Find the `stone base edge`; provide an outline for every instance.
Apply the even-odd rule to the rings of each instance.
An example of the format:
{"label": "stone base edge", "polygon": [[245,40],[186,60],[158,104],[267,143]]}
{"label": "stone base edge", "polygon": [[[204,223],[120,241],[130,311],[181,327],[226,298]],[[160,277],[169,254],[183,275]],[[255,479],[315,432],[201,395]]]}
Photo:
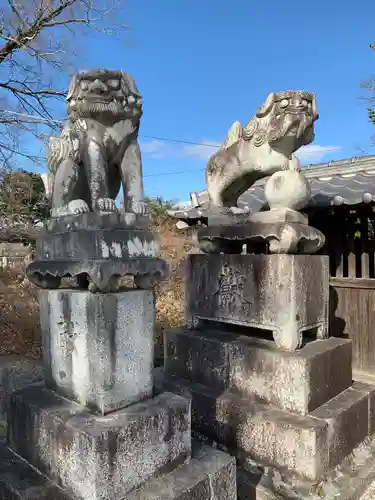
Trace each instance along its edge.
{"label": "stone base edge", "polygon": [[22,458],[7,447],[4,442],[0,442],[0,499],[13,500],[73,500],[73,497],[69,496],[66,492],[38,471]]}
{"label": "stone base edge", "polygon": [[[220,451],[207,447],[202,447],[195,454],[190,462],[177,468],[173,471],[149,481],[145,486],[121,498],[121,500],[182,500],[197,500],[237,500],[236,481],[236,470],[235,459]],[[44,476],[3,444],[0,444],[0,498],[8,500],[56,500],[74,500],[67,493]],[[120,500],[119,497],[112,500]]]}
{"label": "stone base edge", "polygon": [[[309,481],[296,476],[286,476],[273,467],[267,467],[240,456],[237,457],[237,488],[238,500],[360,500],[370,485],[375,479],[375,435],[356,448],[353,452],[328,474],[323,480],[316,482]],[[192,435],[195,442],[202,446],[229,452],[228,448],[195,431]]]}

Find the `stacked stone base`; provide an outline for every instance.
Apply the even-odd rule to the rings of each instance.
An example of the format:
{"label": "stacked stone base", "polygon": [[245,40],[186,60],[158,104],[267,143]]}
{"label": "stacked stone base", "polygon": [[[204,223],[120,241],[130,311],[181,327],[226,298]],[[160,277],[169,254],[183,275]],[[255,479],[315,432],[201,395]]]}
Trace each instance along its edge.
{"label": "stacked stone base", "polygon": [[[7,447],[3,447],[0,470],[0,499],[22,499],[127,500],[159,499],[196,498],[211,500],[218,498],[234,500],[236,496],[235,464],[233,458],[221,452],[203,448],[195,457],[191,458],[190,404],[186,398],[167,393],[104,416],[95,415],[52,391],[43,387],[33,386],[17,392],[12,396],[8,416],[8,430]],[[223,486],[226,495],[220,496],[219,491]]]}
{"label": "stacked stone base", "polygon": [[[222,452],[209,447],[202,447],[194,454],[189,462],[171,471],[155,478],[142,487],[126,496],[123,500],[179,500],[184,499],[215,500],[219,498],[225,500],[231,500],[236,498],[235,466],[234,459]],[[0,448],[0,498],[6,500],[72,500],[76,498],[70,495],[56,484],[38,471],[3,444]]]}
{"label": "stacked stone base", "polygon": [[[167,338],[165,374],[159,387],[190,398],[192,402],[192,426],[198,432],[231,452],[241,464],[251,463],[256,464],[264,471],[275,471],[269,476],[282,475],[287,483],[296,477],[310,488],[322,482],[359,447],[362,457],[368,455],[375,445],[370,441],[375,429],[375,387],[358,383],[352,384],[351,367],[351,341],[333,338],[311,342],[298,351],[289,352],[276,349],[275,343],[217,329],[200,331],[196,330],[177,329],[169,333]],[[244,466],[241,477],[257,485],[261,478],[252,476]],[[374,477],[368,467],[364,469],[357,464],[354,469],[370,480]],[[240,498],[246,499],[263,497],[244,495],[245,488],[239,479]],[[343,496],[339,498],[355,498]]]}

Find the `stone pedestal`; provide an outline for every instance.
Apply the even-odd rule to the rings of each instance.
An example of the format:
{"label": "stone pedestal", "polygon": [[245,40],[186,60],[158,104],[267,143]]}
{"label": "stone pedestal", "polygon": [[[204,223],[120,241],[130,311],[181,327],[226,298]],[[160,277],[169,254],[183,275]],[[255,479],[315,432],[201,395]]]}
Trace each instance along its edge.
{"label": "stone pedestal", "polygon": [[139,487],[152,477],[163,472],[170,472],[177,466],[188,462],[191,454],[190,417],[190,404],[187,399],[167,393],[102,417],[94,415],[45,388],[29,388],[14,395],[12,400],[11,417],[9,422],[8,443],[16,453],[26,459],[29,463],[55,481],[74,497],[86,500],[122,499],[128,493]]}
{"label": "stone pedestal", "polygon": [[[357,499],[375,476],[375,467],[370,466],[370,457],[375,457],[374,420],[375,386],[352,382],[352,349],[350,339],[328,338],[328,265],[326,257],[306,255],[192,255],[188,257],[186,308],[187,327],[168,331],[165,338],[165,364],[162,376],[156,379],[157,390],[168,390],[192,400],[192,426],[196,436],[204,442],[230,452],[236,457],[238,465],[238,496],[239,500],[303,499],[314,498],[315,490],[321,498]],[[347,481],[342,480],[342,469],[349,476]]]}
{"label": "stone pedestal", "polygon": [[155,319],[154,296],[152,290],[129,290],[118,293],[100,294],[93,294],[80,290],[41,290],[39,294],[44,361],[46,369],[46,385],[67,397],[104,414],[122,408],[151,396],[153,388],[154,327]]}
{"label": "stone pedestal", "polygon": [[[159,258],[156,240],[149,230],[147,218],[133,214],[111,215],[87,214],[49,221],[37,246],[37,261],[30,265],[28,272],[33,282],[41,288],[39,295],[45,383],[19,390],[7,399],[7,447],[0,448],[0,498],[38,500],[182,500],[236,500],[236,461],[224,452],[207,449],[192,450],[191,423],[191,404],[189,398],[165,392],[154,397],[153,371],[155,312],[153,284],[166,275],[167,264]],[[133,276],[135,287],[120,288],[121,275]],[[69,288],[59,288],[63,277],[76,280]]]}
{"label": "stone pedestal", "polygon": [[186,318],[188,323],[195,324],[200,320],[221,321],[270,331],[278,347],[290,350],[294,350],[302,345],[303,333],[311,332],[318,338],[327,338],[328,332],[329,263],[327,256],[278,254],[272,255],[238,255],[232,254],[208,255],[198,254],[188,256],[186,282]]}

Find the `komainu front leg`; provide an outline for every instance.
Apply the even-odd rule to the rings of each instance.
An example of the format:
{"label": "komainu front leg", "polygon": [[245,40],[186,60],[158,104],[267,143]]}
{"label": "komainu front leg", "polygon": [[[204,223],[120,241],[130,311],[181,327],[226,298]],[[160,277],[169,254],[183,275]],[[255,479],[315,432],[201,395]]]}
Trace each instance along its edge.
{"label": "komainu front leg", "polygon": [[143,200],[144,196],[143,185],[142,164],[140,148],[137,140],[133,139],[129,144],[122,159],[121,168],[121,175],[123,187],[124,201],[124,208],[126,212],[141,214],[146,214],[146,206]]}
{"label": "komainu front leg", "polygon": [[109,196],[108,179],[108,165],[107,160],[105,157],[105,148],[95,140],[91,140],[88,145],[85,165],[91,198],[92,210],[107,213],[117,212],[116,201]]}
{"label": "komainu front leg", "polygon": [[52,217],[57,217],[69,215],[75,215],[91,211],[85,200],[81,199],[80,196],[83,189],[80,169],[81,167],[75,162],[73,158],[65,158],[58,167],[54,179],[52,198]]}

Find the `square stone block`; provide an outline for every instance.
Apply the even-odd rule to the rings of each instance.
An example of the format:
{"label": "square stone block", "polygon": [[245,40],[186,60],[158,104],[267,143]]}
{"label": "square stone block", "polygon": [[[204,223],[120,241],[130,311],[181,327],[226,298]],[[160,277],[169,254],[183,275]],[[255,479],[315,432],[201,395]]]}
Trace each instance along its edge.
{"label": "square stone block", "polygon": [[278,347],[288,350],[294,350],[302,346],[302,336],[304,331],[315,331],[317,338],[326,338],[328,334],[329,266],[328,256],[275,254],[270,255],[198,254],[188,256],[186,284],[186,318],[188,326],[196,326],[200,319],[230,323],[271,331]]}
{"label": "square stone block", "polygon": [[359,446],[348,459],[341,463],[339,467],[333,469],[319,482],[312,482],[301,478],[297,478],[283,474],[271,467],[264,467],[260,464],[244,462],[238,467],[237,474],[238,500],[350,500],[372,500],[374,496],[374,485],[366,491],[375,478],[375,440],[371,439],[367,444]]}
{"label": "square stone block", "polygon": [[0,356],[0,422],[6,423],[7,415],[7,411],[9,399],[12,392],[33,384],[39,383],[43,383],[44,379],[44,373],[42,365],[39,361],[28,359],[22,356],[10,355],[12,356]]}
{"label": "square stone block", "polygon": [[352,388],[358,391],[362,392],[367,396],[368,400],[368,435],[371,436],[375,433],[375,386],[366,383],[358,382],[353,382]]}
{"label": "square stone block", "polygon": [[362,442],[369,436],[370,396],[365,390],[358,390],[350,388],[326,403],[311,413],[312,417],[317,419],[326,421],[328,425],[328,441],[329,467],[331,468],[336,466],[346,457]]}
{"label": "square stone block", "polygon": [[236,464],[234,458],[220,451],[208,447],[204,447],[198,451],[189,464],[179,467],[167,475],[156,478],[141,489],[128,496],[123,500],[237,500],[236,479]]}
{"label": "square stone block", "polygon": [[0,500],[74,500],[68,494],[18,456],[2,443],[0,445]]}
{"label": "square stone block", "polygon": [[[189,463],[179,466],[171,472],[153,478],[141,488],[121,498],[121,500],[237,500],[236,481],[236,464],[234,458],[220,451],[208,447],[204,447],[197,452]],[[7,500],[73,500],[73,498],[6,447],[0,445],[0,499]],[[121,497],[114,497],[110,500],[120,500]]]}
{"label": "square stone block", "polygon": [[39,293],[44,363],[46,370],[46,386],[67,397],[104,414],[122,408],[151,396],[153,383],[152,375],[154,344],[154,326],[155,320],[154,297],[152,290],[129,290],[124,292],[109,294],[93,294],[87,291],[73,290],[41,290]]}
{"label": "square stone block", "polygon": [[261,404],[248,398],[242,398],[229,392],[212,391],[199,384],[190,384],[185,381],[174,381],[168,380],[164,383],[166,389],[190,398],[192,402],[192,423],[193,429],[234,451],[239,456],[244,455],[264,464],[314,480],[324,476],[328,469],[328,442],[327,433],[328,425],[324,420],[305,416],[301,416],[277,409],[265,404]]}
{"label": "square stone block", "polygon": [[105,416],[93,415],[79,405],[70,401],[45,388],[31,387],[26,390],[13,394],[8,429],[8,444],[13,450],[41,472],[65,489],[71,495],[82,500],[119,500],[124,498],[126,494],[141,486],[153,476],[168,472],[189,460],[191,452],[190,417],[190,401],[177,395],[165,393],[145,402],[139,403]]}
{"label": "square stone block", "polygon": [[302,416],[278,409],[268,404],[261,404],[256,398],[242,397],[229,391],[212,390],[201,384],[175,379],[159,378],[157,390],[169,390],[192,400],[192,425],[194,430],[219,444],[227,446],[240,458],[247,457],[264,465],[297,475],[312,481],[318,480],[334,467],[339,464],[372,435],[372,410],[375,388],[364,384],[352,386],[306,416]]}
{"label": "square stone block", "polygon": [[214,389],[225,390],[229,389],[245,397],[256,397],[279,408],[306,415],[352,385],[352,350],[351,341],[346,339],[332,338],[311,342],[297,351],[284,351],[276,348],[274,342],[245,336],[238,333],[225,332],[218,329],[190,330],[183,328],[177,328],[166,333],[166,347],[165,370],[166,377],[184,379],[205,385]]}

